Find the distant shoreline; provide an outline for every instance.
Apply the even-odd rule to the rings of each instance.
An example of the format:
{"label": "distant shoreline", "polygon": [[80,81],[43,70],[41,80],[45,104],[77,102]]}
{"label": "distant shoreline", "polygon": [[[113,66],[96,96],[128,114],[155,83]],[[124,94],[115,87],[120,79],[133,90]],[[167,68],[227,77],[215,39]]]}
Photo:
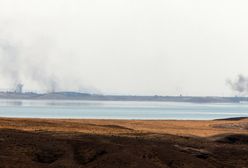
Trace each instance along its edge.
{"label": "distant shoreline", "polygon": [[0,99],[13,99],[34,100],[79,100],[100,101],[145,101],[166,102],[179,102],[200,103],[248,103],[248,97],[229,97],[207,96],[203,97],[197,96],[161,96],[155,95],[156,96],[151,96],[119,95],[105,95],[93,94],[74,92],[60,92],[46,93],[42,94],[30,92],[25,93],[7,92],[0,92]]}
{"label": "distant shoreline", "polygon": [[229,118],[211,119],[128,119],[108,118],[110,119],[106,118],[61,118],[53,117],[55,118],[49,117],[51,118],[47,117],[1,117],[0,115],[0,120],[3,119],[11,119],[16,120],[14,119],[21,120],[52,120],[57,121],[61,120],[76,121],[84,120],[95,121],[124,121],[129,122],[127,121],[133,122],[131,121],[148,122],[164,122],[168,121],[173,122],[171,121],[180,122],[188,122],[186,121],[193,122],[197,122],[201,121],[205,122],[218,121],[235,121],[248,120],[248,116],[246,117],[239,117]]}

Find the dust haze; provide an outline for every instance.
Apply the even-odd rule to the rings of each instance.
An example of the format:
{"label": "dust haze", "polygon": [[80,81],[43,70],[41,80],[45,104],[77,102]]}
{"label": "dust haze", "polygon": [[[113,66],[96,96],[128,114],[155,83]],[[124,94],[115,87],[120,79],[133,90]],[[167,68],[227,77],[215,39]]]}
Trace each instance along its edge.
{"label": "dust haze", "polygon": [[[29,90],[46,92],[68,90],[86,92],[99,92],[107,94],[143,95],[224,96],[232,96],[246,92],[244,88],[234,84],[237,74],[248,75],[248,51],[247,46],[248,40],[248,19],[247,1],[243,0],[238,1],[214,0],[207,1],[199,0],[177,0],[173,1],[165,0],[158,0],[154,1],[148,0],[107,0],[103,1],[97,0],[90,1],[86,0],[27,0],[23,1],[11,0],[0,0],[0,89],[11,89],[18,83],[23,83],[25,92]],[[232,79],[228,85],[226,85],[226,79]]]}

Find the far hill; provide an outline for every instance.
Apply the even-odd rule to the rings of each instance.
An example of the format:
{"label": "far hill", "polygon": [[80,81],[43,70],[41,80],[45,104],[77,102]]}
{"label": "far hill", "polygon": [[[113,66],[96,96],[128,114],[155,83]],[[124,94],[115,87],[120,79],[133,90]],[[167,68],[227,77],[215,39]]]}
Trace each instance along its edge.
{"label": "far hill", "polygon": [[50,100],[87,100],[108,101],[155,101],[176,102],[182,102],[203,103],[237,103],[248,102],[248,98],[246,97],[210,97],[212,96],[206,97],[182,96],[141,96],[119,95],[107,95],[93,94],[74,92],[62,92],[42,93],[44,94],[29,92],[24,93],[8,92],[0,92],[0,99],[22,99],[43,100],[45,99]]}

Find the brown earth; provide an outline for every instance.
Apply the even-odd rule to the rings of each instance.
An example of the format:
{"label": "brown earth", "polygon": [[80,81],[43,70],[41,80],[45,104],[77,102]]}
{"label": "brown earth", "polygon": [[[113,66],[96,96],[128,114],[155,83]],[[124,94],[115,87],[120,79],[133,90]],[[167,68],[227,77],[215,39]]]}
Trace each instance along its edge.
{"label": "brown earth", "polygon": [[248,168],[248,119],[244,118],[236,119],[208,121],[147,121],[125,120],[87,120],[21,119],[0,118],[0,168],[103,168],[187,168],[196,168],[200,167],[209,168]]}

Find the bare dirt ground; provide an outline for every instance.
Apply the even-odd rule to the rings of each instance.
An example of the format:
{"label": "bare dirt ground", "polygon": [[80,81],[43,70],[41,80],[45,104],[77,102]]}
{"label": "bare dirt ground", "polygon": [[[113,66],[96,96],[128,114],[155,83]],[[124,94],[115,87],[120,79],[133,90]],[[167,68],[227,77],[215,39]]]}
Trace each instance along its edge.
{"label": "bare dirt ground", "polygon": [[248,118],[208,121],[147,121],[125,120],[87,120],[21,119],[0,118],[0,168],[103,168],[196,168],[202,167],[207,168],[248,168]]}

